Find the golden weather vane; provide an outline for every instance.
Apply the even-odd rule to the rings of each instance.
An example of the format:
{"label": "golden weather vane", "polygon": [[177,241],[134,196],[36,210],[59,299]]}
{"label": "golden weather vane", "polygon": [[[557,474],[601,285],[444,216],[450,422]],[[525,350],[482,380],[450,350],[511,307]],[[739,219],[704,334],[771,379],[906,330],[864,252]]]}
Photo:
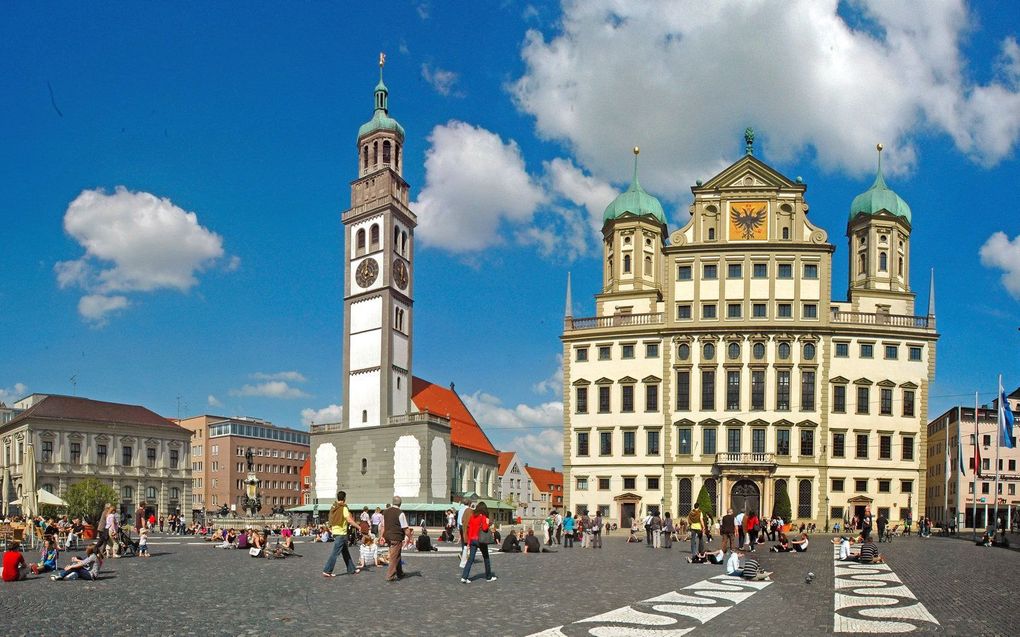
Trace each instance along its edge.
{"label": "golden weather vane", "polygon": [[381,52],[379,54],[379,67],[381,68],[384,66],[386,57],[385,53]]}

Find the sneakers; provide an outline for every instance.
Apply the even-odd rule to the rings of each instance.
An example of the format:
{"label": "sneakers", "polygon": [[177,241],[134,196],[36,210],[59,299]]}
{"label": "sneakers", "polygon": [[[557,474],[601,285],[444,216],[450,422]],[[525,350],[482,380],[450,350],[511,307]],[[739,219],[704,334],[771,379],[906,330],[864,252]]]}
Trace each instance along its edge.
{"label": "sneakers", "polygon": [[51,581],[57,581],[61,579],[58,575],[54,575],[50,577]]}
{"label": "sneakers", "polygon": [[494,574],[487,579],[487,581],[492,582],[497,580],[497,578]]}
{"label": "sneakers", "polygon": [[470,582],[470,580],[466,578],[461,578],[461,580],[460,581],[465,584],[469,584]]}

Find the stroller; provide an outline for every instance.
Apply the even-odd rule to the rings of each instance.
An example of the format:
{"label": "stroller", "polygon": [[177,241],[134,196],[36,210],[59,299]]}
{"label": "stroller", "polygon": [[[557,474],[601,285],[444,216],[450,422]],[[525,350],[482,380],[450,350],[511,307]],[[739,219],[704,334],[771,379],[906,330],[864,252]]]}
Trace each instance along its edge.
{"label": "stroller", "polygon": [[119,532],[118,542],[121,546],[121,557],[134,556],[138,556],[139,544],[138,540],[133,540],[128,532],[122,527]]}

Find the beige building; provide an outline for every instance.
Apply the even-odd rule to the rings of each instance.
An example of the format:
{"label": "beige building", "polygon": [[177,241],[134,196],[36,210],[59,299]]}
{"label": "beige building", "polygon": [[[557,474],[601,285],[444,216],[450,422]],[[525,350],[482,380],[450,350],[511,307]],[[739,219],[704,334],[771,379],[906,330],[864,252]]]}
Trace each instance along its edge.
{"label": "beige building", "polygon": [[835,248],[825,231],[810,223],[804,183],[785,177],[753,156],[753,133],[745,156],[711,179],[692,188],[691,219],[670,234],[660,203],[640,187],[636,169],[632,185],[607,207],[604,218],[603,288],[595,295],[595,317],[573,317],[569,286],[563,344],[566,507],[573,511],[595,510],[625,526],[634,517],[659,508],[685,515],[704,485],[719,509],[730,507],[771,514],[779,490],[788,492],[794,518],[824,524],[862,511],[865,505],[888,510],[893,520],[924,509],[927,399],[935,368],[935,328],[933,283],[927,312],[917,313],[909,279],[911,215],[908,205],[885,185],[880,168],[873,186],[852,201],[846,232],[850,264],[847,301],[832,301],[831,260]]}
{"label": "beige building", "polygon": [[12,405],[19,413],[0,427],[0,442],[5,467],[10,468],[16,496],[21,498],[26,454],[30,442],[36,458],[36,485],[62,498],[71,485],[87,477],[96,477],[113,487],[120,497],[119,508],[122,513],[132,513],[140,502],[145,502],[147,510],[158,515],[188,513],[191,489],[191,477],[189,451],[190,433],[176,424],[141,406],[105,402],[70,396],[34,394]]}
{"label": "beige building", "polygon": [[191,432],[191,464],[193,481],[192,510],[197,511],[216,511],[225,505],[232,511],[241,512],[245,493],[243,481],[248,477],[246,451],[251,448],[255,475],[259,479],[263,513],[279,507],[291,507],[301,504],[302,489],[300,471],[309,456],[309,433],[302,431],[278,426],[266,421],[252,418],[203,415],[180,420],[180,425]]}

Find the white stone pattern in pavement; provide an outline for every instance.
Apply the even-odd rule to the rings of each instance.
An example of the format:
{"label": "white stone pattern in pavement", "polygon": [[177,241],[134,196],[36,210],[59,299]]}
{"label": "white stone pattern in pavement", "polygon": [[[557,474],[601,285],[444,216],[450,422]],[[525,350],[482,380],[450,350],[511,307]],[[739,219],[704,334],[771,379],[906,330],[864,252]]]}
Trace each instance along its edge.
{"label": "white stone pattern in pavement", "polygon": [[754,582],[727,575],[720,575],[690,585],[678,591],[672,592],[569,624],[533,634],[529,637],[579,637],[586,634],[595,637],[681,637],[745,600],[760,590],[770,585],[770,581]]}
{"label": "white stone pattern in pavement", "polygon": [[915,631],[919,624],[926,622],[939,625],[937,620],[902,582],[887,564],[866,564],[838,561],[838,546],[834,550],[835,588],[834,617],[833,631],[837,633],[901,633]]}

